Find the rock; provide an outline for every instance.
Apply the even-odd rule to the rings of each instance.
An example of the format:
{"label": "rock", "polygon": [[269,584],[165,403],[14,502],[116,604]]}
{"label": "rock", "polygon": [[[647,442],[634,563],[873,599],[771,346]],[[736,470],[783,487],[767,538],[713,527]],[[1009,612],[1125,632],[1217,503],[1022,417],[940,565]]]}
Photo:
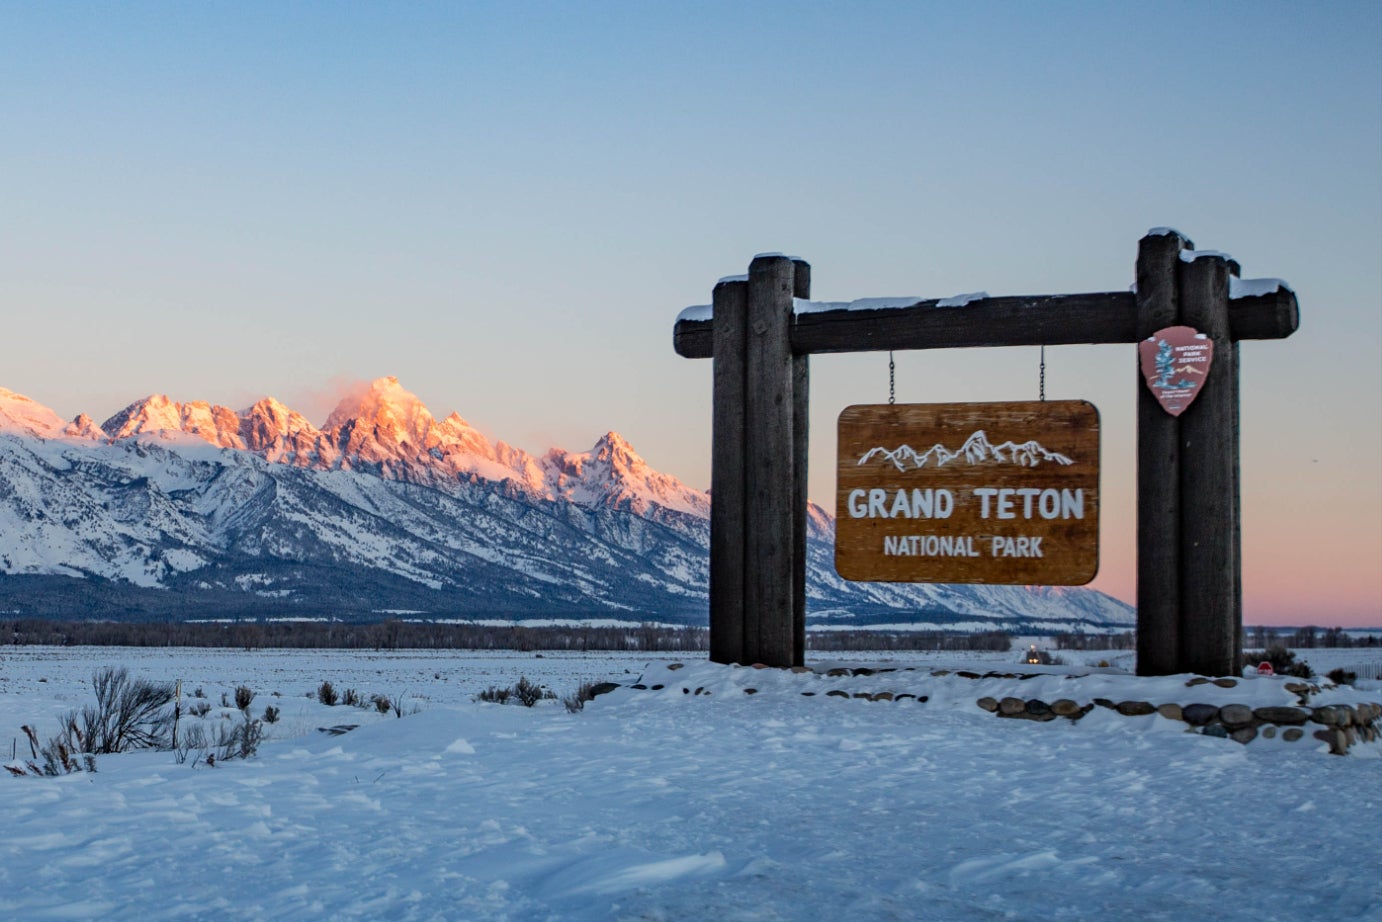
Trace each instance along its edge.
{"label": "rock", "polygon": [[1251,726],[1246,726],[1233,730],[1229,736],[1238,743],[1247,744],[1257,737],[1257,730]]}
{"label": "rock", "polygon": [[686,687],[683,687],[682,690],[683,694],[690,694],[690,689]]}
{"label": "rock", "polygon": [[1253,710],[1244,704],[1228,704],[1219,709],[1219,720],[1231,729],[1248,726],[1252,724],[1254,716]]}
{"label": "rock", "polygon": [[640,683],[631,685],[630,688],[637,690],[647,690],[648,686]]}
{"label": "rock", "polygon": [[1093,703],[1098,706],[1111,709],[1115,708],[1115,703],[1106,698],[1094,698]]}
{"label": "rock", "polygon": [[1143,716],[1151,714],[1155,712],[1156,708],[1148,702],[1144,701],[1140,701],[1126,700],[1118,703],[1115,708],[1119,713],[1125,716]]}
{"label": "rock", "polygon": [[849,693],[836,689],[835,690],[831,690],[826,693],[827,696],[849,698]]}
{"label": "rock", "polygon": [[1341,724],[1342,714],[1333,706],[1314,707],[1311,712],[1311,721],[1331,727]]}
{"label": "rock", "polygon": [[1052,708],[1045,702],[1039,699],[1034,698],[1025,701],[1025,713],[1029,716],[1036,717],[1042,719],[1053,719],[1056,715],[1052,712]]}
{"label": "rock", "polygon": [[614,691],[620,687],[618,684],[611,682],[603,682],[593,686],[590,693],[592,698]]}
{"label": "rock", "polygon": [[747,695],[752,695],[757,694],[758,690],[756,688],[749,687],[742,690]]}
{"label": "rock", "polygon": [[872,694],[865,692],[855,692],[852,697],[856,699],[872,700]]}
{"label": "rock", "polygon": [[825,674],[829,677],[843,677],[852,675],[851,670],[843,667],[836,667],[828,670]]}
{"label": "rock", "polygon": [[1072,699],[1062,698],[1054,701],[1049,705],[1052,712],[1059,716],[1069,718],[1081,713],[1081,708],[1079,704]]}
{"label": "rock", "polygon": [[1188,724],[1195,727],[1207,725],[1218,717],[1219,708],[1213,704],[1193,703],[1182,708],[1182,719]]}
{"label": "rock", "polygon": [[1307,683],[1291,682],[1287,682],[1284,686],[1286,690],[1295,694],[1304,696],[1310,694],[1310,687]]}
{"label": "rock", "polygon": [[651,690],[657,691],[665,689],[665,685],[661,684],[655,684],[651,686]]}
{"label": "rock", "polygon": [[877,701],[894,701],[894,696],[892,692],[885,691],[874,694],[872,700]]}
{"label": "rock", "polygon": [[853,669],[851,674],[854,676],[871,676],[875,674],[875,670],[861,667]]}
{"label": "rock", "polygon": [[816,693],[811,691],[804,691],[800,693],[803,696],[811,697],[816,695]]}
{"label": "rock", "polygon": [[1213,680],[1213,684],[1222,688],[1230,688],[1234,687],[1238,684],[1237,680],[1229,678],[1219,678]]}
{"label": "rock", "polygon": [[935,670],[937,671],[932,671],[931,675],[935,677],[941,677],[949,675],[951,673],[947,670]]}
{"label": "rock", "polygon": [[1346,755],[1348,747],[1347,739],[1343,730],[1336,728],[1316,730],[1313,737],[1329,744],[1330,753],[1337,755]]}
{"label": "rock", "polygon": [[811,673],[812,671],[809,667],[803,666],[794,666],[789,669],[793,673],[801,674],[806,673]]}
{"label": "rock", "polygon": [[1267,723],[1290,726],[1303,725],[1308,719],[1311,713],[1301,708],[1286,706],[1265,706],[1254,709],[1253,714],[1257,719]]}
{"label": "rock", "polygon": [[679,662],[675,662],[667,665],[667,669],[671,671],[678,670],[684,668],[684,664]]}
{"label": "rock", "polygon": [[1261,735],[1266,739],[1274,739],[1277,734],[1277,727],[1270,724],[1262,728]]}
{"label": "rock", "polygon": [[759,670],[769,668],[766,664],[760,662],[756,662],[752,664],[751,668]]}
{"label": "rock", "polygon": [[962,677],[972,679],[979,679],[981,676],[977,673],[969,671],[957,671],[955,674]]}
{"label": "rock", "polygon": [[1221,724],[1214,723],[1206,725],[1203,730],[1203,735],[1218,738],[1228,738],[1228,730]]}
{"label": "rock", "polygon": [[1285,730],[1282,734],[1283,740],[1287,742],[1293,742],[1297,741],[1303,737],[1304,731],[1299,728],[1293,727]]}
{"label": "rock", "polygon": [[1026,702],[1021,699],[1013,697],[1005,697],[999,703],[998,712],[1003,716],[1014,716],[1025,712],[1026,708]]}
{"label": "rock", "polygon": [[1157,713],[1166,718],[1172,720],[1183,720],[1183,714],[1181,706],[1175,703],[1165,703],[1157,706]]}
{"label": "rock", "polygon": [[917,697],[918,703],[925,703],[930,700],[928,695],[921,695]]}
{"label": "rock", "polygon": [[895,696],[894,700],[901,701],[907,699],[911,699],[916,697],[915,695],[908,693],[900,693]]}
{"label": "rock", "polygon": [[1189,680],[1185,683],[1186,687],[1193,687],[1209,683],[1210,680],[1204,677],[1197,676]]}

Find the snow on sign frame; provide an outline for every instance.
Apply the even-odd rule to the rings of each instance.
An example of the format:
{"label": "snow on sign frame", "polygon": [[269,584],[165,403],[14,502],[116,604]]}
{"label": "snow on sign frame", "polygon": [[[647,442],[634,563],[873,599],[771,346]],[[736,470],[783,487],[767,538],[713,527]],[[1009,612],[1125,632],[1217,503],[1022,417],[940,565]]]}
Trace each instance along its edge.
{"label": "snow on sign frame", "polygon": [[838,421],[836,569],[846,580],[861,581],[1059,585],[1086,585],[1098,571],[1099,471],[1099,418],[1097,409],[1085,400],[852,406],[842,411]]}

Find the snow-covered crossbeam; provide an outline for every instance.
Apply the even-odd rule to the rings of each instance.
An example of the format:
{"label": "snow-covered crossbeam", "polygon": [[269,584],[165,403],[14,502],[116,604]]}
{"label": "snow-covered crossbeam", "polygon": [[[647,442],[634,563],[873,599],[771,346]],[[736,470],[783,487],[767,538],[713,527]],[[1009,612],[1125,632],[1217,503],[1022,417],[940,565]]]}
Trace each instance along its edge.
{"label": "snow-covered crossbeam", "polygon": [[[937,299],[895,298],[867,298],[849,302],[795,300],[790,344],[795,355],[808,354],[988,346],[1132,343],[1138,341],[1136,295],[1130,291],[1055,295],[991,297],[981,293]],[[1231,280],[1229,307],[1231,339],[1278,339],[1290,336],[1298,327],[1298,302],[1290,288],[1278,279]],[[689,358],[712,357],[713,310],[708,304],[683,310],[674,324],[674,348],[679,355]],[[744,284],[736,278],[724,280],[720,284]]]}

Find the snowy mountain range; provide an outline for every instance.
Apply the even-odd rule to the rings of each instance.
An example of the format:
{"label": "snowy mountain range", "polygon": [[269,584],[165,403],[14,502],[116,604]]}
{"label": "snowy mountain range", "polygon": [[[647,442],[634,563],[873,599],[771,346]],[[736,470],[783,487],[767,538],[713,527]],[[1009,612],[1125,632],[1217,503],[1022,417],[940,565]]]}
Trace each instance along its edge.
{"label": "snowy mountain range", "polygon": [[987,462],[1013,464],[1026,467],[1035,467],[1045,461],[1067,466],[1073,463],[1068,456],[1048,450],[1037,441],[1031,440],[1018,444],[1008,440],[996,445],[990,442],[984,430],[977,430],[969,436],[957,451],[938,443],[920,453],[908,445],[902,445],[895,449],[888,449],[882,446],[873,447],[861,457],[858,464],[863,465],[880,456],[890,462],[900,471],[923,468],[929,463],[938,468],[960,458],[971,464],[979,464]]}
{"label": "snowy mountain range", "polygon": [[[486,437],[455,413],[439,421],[394,378],[374,380],[343,399],[321,427],[269,397],[242,411],[155,395],[137,401],[99,425],[83,413],[70,422],[21,394],[0,388],[0,614],[124,618],[245,617],[335,617],[358,620],[405,613],[438,618],[622,617],[704,624],[707,610],[709,495],[651,468],[618,433],[609,432],[584,453],[553,449],[539,456]],[[809,607],[813,621],[842,625],[916,622],[977,627],[1129,626],[1135,619],[1128,605],[1088,589],[848,583],[833,571],[833,519],[814,504],[809,513]]]}

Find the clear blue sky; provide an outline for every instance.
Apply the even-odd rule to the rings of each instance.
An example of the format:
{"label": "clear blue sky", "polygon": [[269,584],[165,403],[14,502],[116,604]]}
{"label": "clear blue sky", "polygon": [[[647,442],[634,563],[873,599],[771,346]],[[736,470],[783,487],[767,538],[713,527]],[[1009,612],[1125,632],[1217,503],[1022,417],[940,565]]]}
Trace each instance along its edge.
{"label": "clear blue sky", "polygon": [[[1304,322],[1293,339],[1242,346],[1245,552],[1248,621],[1382,622],[1382,3],[828,3],[0,4],[0,383],[70,415],[104,416],[153,391],[241,407],[269,393],[323,421],[338,386],[392,373],[440,415],[455,409],[484,431],[529,450],[587,447],[607,429],[619,429],[652,464],[701,487],[709,484],[710,367],[671,352],[672,318],[763,250],[789,251],[811,261],[817,298],[1116,290],[1131,284],[1137,238],[1165,224],[1241,260],[1245,276],[1281,276],[1299,292]],[[1126,599],[1132,596],[1134,354],[1131,346],[1050,349],[1049,395],[1091,399],[1104,418],[1104,571],[1096,585]],[[1035,349],[899,354],[901,401],[1018,399],[1036,396]],[[886,356],[813,359],[813,498],[833,506],[834,419],[845,405],[886,399]]]}

